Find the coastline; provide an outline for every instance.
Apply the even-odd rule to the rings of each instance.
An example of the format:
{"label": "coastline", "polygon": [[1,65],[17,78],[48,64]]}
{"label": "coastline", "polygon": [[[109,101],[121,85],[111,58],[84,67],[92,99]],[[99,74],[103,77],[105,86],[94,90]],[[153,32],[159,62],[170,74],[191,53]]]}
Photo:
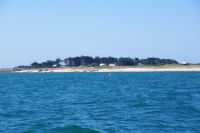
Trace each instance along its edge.
{"label": "coastline", "polygon": [[32,69],[24,69],[16,70],[14,69],[10,72],[15,73],[30,73],[47,72],[162,72],[179,71],[200,71],[200,66],[166,66],[153,66],[147,67],[143,66],[141,67],[68,67],[54,68],[50,68]]}

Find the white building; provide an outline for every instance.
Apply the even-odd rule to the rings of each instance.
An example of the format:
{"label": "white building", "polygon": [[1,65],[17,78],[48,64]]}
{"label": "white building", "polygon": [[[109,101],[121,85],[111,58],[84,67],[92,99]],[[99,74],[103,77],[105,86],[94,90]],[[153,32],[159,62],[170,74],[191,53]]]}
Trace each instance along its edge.
{"label": "white building", "polygon": [[106,64],[104,63],[100,63],[100,66],[106,66]]}
{"label": "white building", "polygon": [[186,62],[182,62],[179,64],[186,65],[190,65],[191,63]]}
{"label": "white building", "polygon": [[54,64],[53,67],[57,67],[57,64]]}
{"label": "white building", "polygon": [[110,67],[115,67],[117,65],[115,64],[109,64]]}

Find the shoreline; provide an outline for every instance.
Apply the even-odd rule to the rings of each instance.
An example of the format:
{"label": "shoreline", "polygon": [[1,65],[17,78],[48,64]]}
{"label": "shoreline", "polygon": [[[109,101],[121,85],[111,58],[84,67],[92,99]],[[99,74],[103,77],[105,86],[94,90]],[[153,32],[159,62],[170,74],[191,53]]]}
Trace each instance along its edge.
{"label": "shoreline", "polygon": [[34,73],[51,72],[165,72],[182,71],[200,71],[200,67],[188,67],[190,66],[182,67],[158,67],[154,66],[152,67],[108,67],[104,68],[86,67],[72,67],[54,68],[48,68],[34,69],[30,69],[12,70],[11,73]]}

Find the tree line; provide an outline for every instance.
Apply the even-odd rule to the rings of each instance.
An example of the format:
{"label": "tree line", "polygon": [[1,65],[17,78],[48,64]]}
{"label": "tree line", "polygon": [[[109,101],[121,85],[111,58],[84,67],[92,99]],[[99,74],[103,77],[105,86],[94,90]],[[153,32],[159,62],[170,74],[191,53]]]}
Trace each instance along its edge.
{"label": "tree line", "polygon": [[58,58],[55,60],[48,60],[44,62],[40,63],[36,62],[31,63],[31,65],[29,66],[18,66],[18,68],[43,68],[60,67],[62,63],[64,66],[75,67],[82,66],[91,67],[100,66],[100,64],[106,64],[104,65],[114,64],[117,66],[126,66],[145,65],[158,65],[173,64],[177,64],[179,63],[175,60],[169,59],[151,58],[144,59],[125,57],[127,58],[121,57],[122,58],[108,57],[94,57],[94,58],[90,56],[78,56],[76,57],[72,57],[66,58],[62,60],[59,58]]}

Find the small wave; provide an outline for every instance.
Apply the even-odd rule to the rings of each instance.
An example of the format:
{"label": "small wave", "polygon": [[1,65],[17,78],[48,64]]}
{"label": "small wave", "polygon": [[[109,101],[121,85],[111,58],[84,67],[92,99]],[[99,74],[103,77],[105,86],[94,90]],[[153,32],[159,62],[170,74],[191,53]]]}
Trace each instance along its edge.
{"label": "small wave", "polygon": [[79,126],[75,125],[70,125],[72,126],[62,127],[57,127],[53,129],[52,128],[53,133],[99,133],[101,132],[91,129],[87,128],[83,128]]}

